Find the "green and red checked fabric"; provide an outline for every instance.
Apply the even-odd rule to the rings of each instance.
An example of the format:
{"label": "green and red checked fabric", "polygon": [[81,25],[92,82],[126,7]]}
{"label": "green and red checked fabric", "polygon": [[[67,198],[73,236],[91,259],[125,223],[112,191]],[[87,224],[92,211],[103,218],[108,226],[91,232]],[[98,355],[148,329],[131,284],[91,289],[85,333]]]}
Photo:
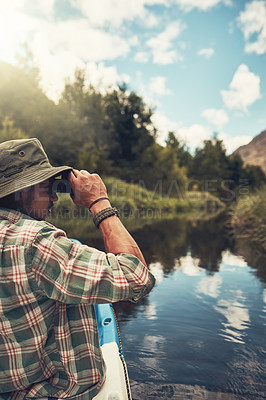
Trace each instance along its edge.
{"label": "green and red checked fabric", "polygon": [[154,285],[154,278],[143,264],[133,255],[104,253],[93,248],[70,241],[63,231],[44,221],[38,221],[18,212],[1,208],[0,214],[0,398],[4,400],[43,399],[41,400],[62,399],[72,397],[76,400],[89,400],[96,394],[104,381],[105,367],[101,356],[96,319],[93,304],[124,300],[137,301],[146,295]]}

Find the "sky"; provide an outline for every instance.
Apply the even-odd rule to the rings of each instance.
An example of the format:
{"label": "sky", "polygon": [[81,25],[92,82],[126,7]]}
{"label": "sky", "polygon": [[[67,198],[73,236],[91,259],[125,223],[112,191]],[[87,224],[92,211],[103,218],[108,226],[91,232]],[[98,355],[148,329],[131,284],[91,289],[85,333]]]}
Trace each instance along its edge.
{"label": "sky", "polygon": [[86,70],[86,80],[104,90],[108,90],[125,81],[130,89],[143,97],[145,103],[153,109],[153,122],[158,130],[158,142],[163,145],[169,131],[174,131],[181,142],[186,144],[192,152],[215,134],[222,139],[229,154],[241,145],[248,143],[266,127],[266,0],[33,0],[0,0],[0,60],[17,66],[17,55],[22,52],[26,42],[41,73],[41,85],[48,97],[57,102],[67,79],[73,82],[75,70],[79,68]]}

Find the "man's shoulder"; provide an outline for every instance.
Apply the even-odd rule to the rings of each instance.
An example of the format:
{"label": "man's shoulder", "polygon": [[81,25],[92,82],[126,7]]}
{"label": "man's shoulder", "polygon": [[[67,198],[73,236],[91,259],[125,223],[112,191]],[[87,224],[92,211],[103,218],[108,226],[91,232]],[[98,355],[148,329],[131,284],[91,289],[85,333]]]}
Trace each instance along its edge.
{"label": "man's shoulder", "polygon": [[4,209],[0,208],[0,216],[1,236],[5,235],[5,239],[9,238],[13,244],[20,244],[20,243],[24,245],[28,242],[33,241],[35,237],[39,234],[58,231],[58,229],[54,226],[48,222],[34,219],[20,212],[13,210]]}

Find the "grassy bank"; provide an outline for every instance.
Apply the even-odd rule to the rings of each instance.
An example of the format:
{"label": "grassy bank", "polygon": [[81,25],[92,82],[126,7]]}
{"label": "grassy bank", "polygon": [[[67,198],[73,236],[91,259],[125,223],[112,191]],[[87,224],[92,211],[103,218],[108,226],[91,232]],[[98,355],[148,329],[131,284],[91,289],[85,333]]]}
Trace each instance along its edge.
{"label": "grassy bank", "polygon": [[[177,188],[173,188],[173,194],[176,189],[176,197],[170,197],[161,194],[159,185],[153,192],[147,190],[143,187],[136,185],[126,183],[118,179],[109,177],[104,179],[112,206],[116,207],[119,210],[121,218],[126,227],[132,232],[145,225],[150,224],[159,219],[166,219],[173,218],[177,216],[183,216],[187,218],[200,218],[209,214],[213,214],[224,207],[223,203],[209,193],[197,192],[188,192],[184,194],[178,192]],[[76,237],[83,241],[91,235],[95,236],[95,230],[93,227],[92,216],[88,210],[82,207],[75,206],[68,195],[60,195],[59,200],[55,205],[52,215],[49,219],[50,222],[66,231],[69,236]]]}
{"label": "grassy bank", "polygon": [[235,208],[233,212],[232,219],[232,225],[237,239],[241,239],[246,241],[250,244],[255,246],[262,250],[262,252],[266,253],[266,203],[265,199],[266,195],[266,187],[264,186],[261,190],[257,191],[254,195],[247,195],[240,199]]}

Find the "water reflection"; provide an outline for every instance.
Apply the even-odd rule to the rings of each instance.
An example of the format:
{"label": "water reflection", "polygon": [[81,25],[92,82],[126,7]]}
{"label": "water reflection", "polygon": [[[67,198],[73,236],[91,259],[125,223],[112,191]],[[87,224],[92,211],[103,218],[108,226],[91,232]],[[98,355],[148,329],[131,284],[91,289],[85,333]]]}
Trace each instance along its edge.
{"label": "water reflection", "polygon": [[253,270],[242,257],[236,256],[234,243],[228,233],[222,216],[210,221],[193,222],[177,220],[158,223],[135,233],[136,240],[140,244],[150,268],[157,280],[156,286],[149,296],[137,304],[120,303],[115,306],[118,314],[125,355],[133,388],[133,400],[169,398],[185,399],[204,398],[226,400],[238,399],[245,400],[265,398],[266,388],[265,371],[265,338],[266,290],[263,286],[264,276],[256,263]]}
{"label": "water reflection", "polygon": [[185,274],[191,276],[198,276],[200,273],[200,259],[194,258],[190,255],[186,255],[188,256],[182,257],[178,260],[177,261],[176,265],[176,269],[178,269],[184,273]]}
{"label": "water reflection", "polygon": [[244,337],[241,331],[247,329],[249,320],[250,321],[248,309],[244,307],[244,305],[236,300],[232,303],[227,300],[220,300],[216,308],[219,312],[225,316],[228,322],[223,322],[224,327],[225,327],[223,336],[227,340],[244,344]]}
{"label": "water reflection", "polygon": [[206,276],[202,278],[199,282],[197,286],[197,292],[211,297],[216,298],[219,296],[222,283],[222,277],[218,275],[213,275],[215,276]]}
{"label": "water reflection", "polygon": [[[222,257],[232,257],[232,262],[239,262],[233,253],[238,253],[244,257],[249,265],[255,269],[255,272],[260,279],[266,283],[266,255],[256,249],[251,247],[250,244],[233,238],[228,227],[230,224],[230,218],[226,213],[222,213],[217,216],[204,219],[191,221],[184,218],[177,218],[170,220],[162,220],[146,226],[132,233],[143,252],[146,260],[150,267],[158,270],[154,273],[159,273],[157,279],[161,280],[163,275],[168,275],[176,269],[179,262],[181,269],[190,268],[192,273],[197,273],[197,267],[206,269],[210,275],[218,271],[221,263]],[[87,244],[91,246],[104,250],[103,240],[99,237],[90,237]],[[243,265],[247,264],[243,261],[241,261]]]}
{"label": "water reflection", "polygon": [[233,247],[227,231],[224,214],[221,214],[215,218],[199,221],[191,221],[183,219],[177,219],[162,221],[142,229],[134,233],[134,236],[141,247],[145,257],[148,263],[160,262],[164,269],[165,274],[172,272],[176,267],[176,260],[182,259],[183,265],[187,261],[184,259],[189,253],[193,260],[198,259],[198,266],[207,270],[211,273],[219,270],[223,251]]}
{"label": "water reflection", "polygon": [[178,398],[182,392],[182,400],[198,398],[247,400],[264,398],[266,392],[265,369],[265,308],[266,294],[257,278],[253,275],[251,269],[242,258],[224,250],[221,254],[221,261],[218,272],[213,274],[199,266],[199,259],[193,259],[190,254],[179,259],[172,269],[171,273],[165,274],[163,267],[159,262],[152,264],[151,268],[159,279],[153,292],[139,305],[134,305],[134,313],[130,304],[127,315],[127,304],[123,305],[123,316],[119,316],[122,337],[125,342],[124,350],[128,364],[130,377],[133,382],[133,400],[169,398]]}
{"label": "water reflection", "polygon": [[234,247],[236,252],[244,257],[248,264],[249,265],[255,270],[255,274],[265,283],[266,283],[266,267],[265,269],[266,261],[266,251],[262,252],[261,249],[259,249],[251,244],[251,243],[241,239],[236,239]]}

